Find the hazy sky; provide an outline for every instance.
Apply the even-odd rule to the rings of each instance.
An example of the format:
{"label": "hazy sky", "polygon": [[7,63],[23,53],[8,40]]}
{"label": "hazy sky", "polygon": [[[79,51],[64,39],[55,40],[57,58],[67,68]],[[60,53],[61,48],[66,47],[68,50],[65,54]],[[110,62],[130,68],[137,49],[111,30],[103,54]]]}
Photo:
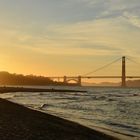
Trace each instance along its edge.
{"label": "hazy sky", "polygon": [[[11,72],[29,74],[31,73],[40,75],[77,75],[86,73],[124,55],[126,55],[138,61],[140,60],[139,53],[140,55],[140,0],[0,0],[0,70],[5,70]],[[118,63],[111,68],[96,74],[117,75],[121,73],[121,63]],[[128,66],[128,74],[135,75],[140,75],[138,66],[130,63]]]}

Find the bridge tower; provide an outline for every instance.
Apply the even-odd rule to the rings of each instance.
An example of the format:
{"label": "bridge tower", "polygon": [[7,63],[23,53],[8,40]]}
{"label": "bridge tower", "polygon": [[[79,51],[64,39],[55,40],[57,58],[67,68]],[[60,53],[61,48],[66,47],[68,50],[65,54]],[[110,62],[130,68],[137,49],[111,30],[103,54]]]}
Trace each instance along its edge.
{"label": "bridge tower", "polygon": [[80,87],[82,85],[81,78],[81,76],[78,76],[78,80],[77,83]]}
{"label": "bridge tower", "polygon": [[120,86],[125,87],[126,87],[126,67],[125,56],[123,56],[122,59],[122,85]]}
{"label": "bridge tower", "polygon": [[63,83],[66,84],[67,84],[67,77],[65,75],[64,78]]}

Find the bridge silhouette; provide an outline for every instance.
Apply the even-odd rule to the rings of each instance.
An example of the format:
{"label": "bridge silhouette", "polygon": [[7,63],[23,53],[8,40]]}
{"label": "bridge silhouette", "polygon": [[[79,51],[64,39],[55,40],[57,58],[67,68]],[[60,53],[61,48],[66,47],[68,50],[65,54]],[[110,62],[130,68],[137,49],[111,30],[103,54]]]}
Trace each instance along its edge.
{"label": "bridge silhouette", "polygon": [[[140,77],[140,76],[126,76],[126,58],[124,55],[123,57],[116,60],[110,63],[99,68],[95,70],[90,72],[83,75],[75,76],[56,76],[48,77],[48,78],[53,80],[56,79],[62,79],[64,84],[66,84],[70,82],[71,81],[75,81],[77,85],[81,86],[82,84],[82,79],[97,79],[95,78],[99,79],[97,78],[102,79],[104,78],[109,79],[121,79],[121,87],[125,87],[127,86],[126,83],[126,79],[139,79]],[[121,76],[88,76],[88,75],[103,69],[118,61],[119,61],[122,60],[122,72]]]}

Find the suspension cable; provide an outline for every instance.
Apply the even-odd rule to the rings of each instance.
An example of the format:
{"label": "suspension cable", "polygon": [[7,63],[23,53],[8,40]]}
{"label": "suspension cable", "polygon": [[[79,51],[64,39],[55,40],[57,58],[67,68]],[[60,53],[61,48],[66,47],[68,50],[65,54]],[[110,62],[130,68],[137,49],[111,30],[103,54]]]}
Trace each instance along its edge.
{"label": "suspension cable", "polygon": [[126,59],[136,64],[140,65],[140,63],[139,63],[131,58],[129,57],[130,58],[126,57]]}
{"label": "suspension cable", "polygon": [[117,62],[122,59],[120,58],[117,59],[103,66],[98,68],[99,69],[96,69],[85,74],[82,76],[86,76],[99,71]]}

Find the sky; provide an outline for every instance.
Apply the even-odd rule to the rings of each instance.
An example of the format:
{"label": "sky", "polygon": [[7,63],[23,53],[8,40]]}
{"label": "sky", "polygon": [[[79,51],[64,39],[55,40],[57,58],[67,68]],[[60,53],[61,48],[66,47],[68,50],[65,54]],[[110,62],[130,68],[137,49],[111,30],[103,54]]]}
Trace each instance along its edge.
{"label": "sky", "polygon": [[[0,0],[0,10],[1,8],[0,17],[0,71],[7,71],[14,73],[32,74],[49,76],[78,75],[82,75],[100,67],[114,60],[123,56],[127,56],[138,62],[140,62],[140,20],[140,0]],[[91,75],[121,75],[121,60],[107,69]],[[127,75],[140,75],[139,70],[140,66],[131,62],[128,62],[127,67]]]}

